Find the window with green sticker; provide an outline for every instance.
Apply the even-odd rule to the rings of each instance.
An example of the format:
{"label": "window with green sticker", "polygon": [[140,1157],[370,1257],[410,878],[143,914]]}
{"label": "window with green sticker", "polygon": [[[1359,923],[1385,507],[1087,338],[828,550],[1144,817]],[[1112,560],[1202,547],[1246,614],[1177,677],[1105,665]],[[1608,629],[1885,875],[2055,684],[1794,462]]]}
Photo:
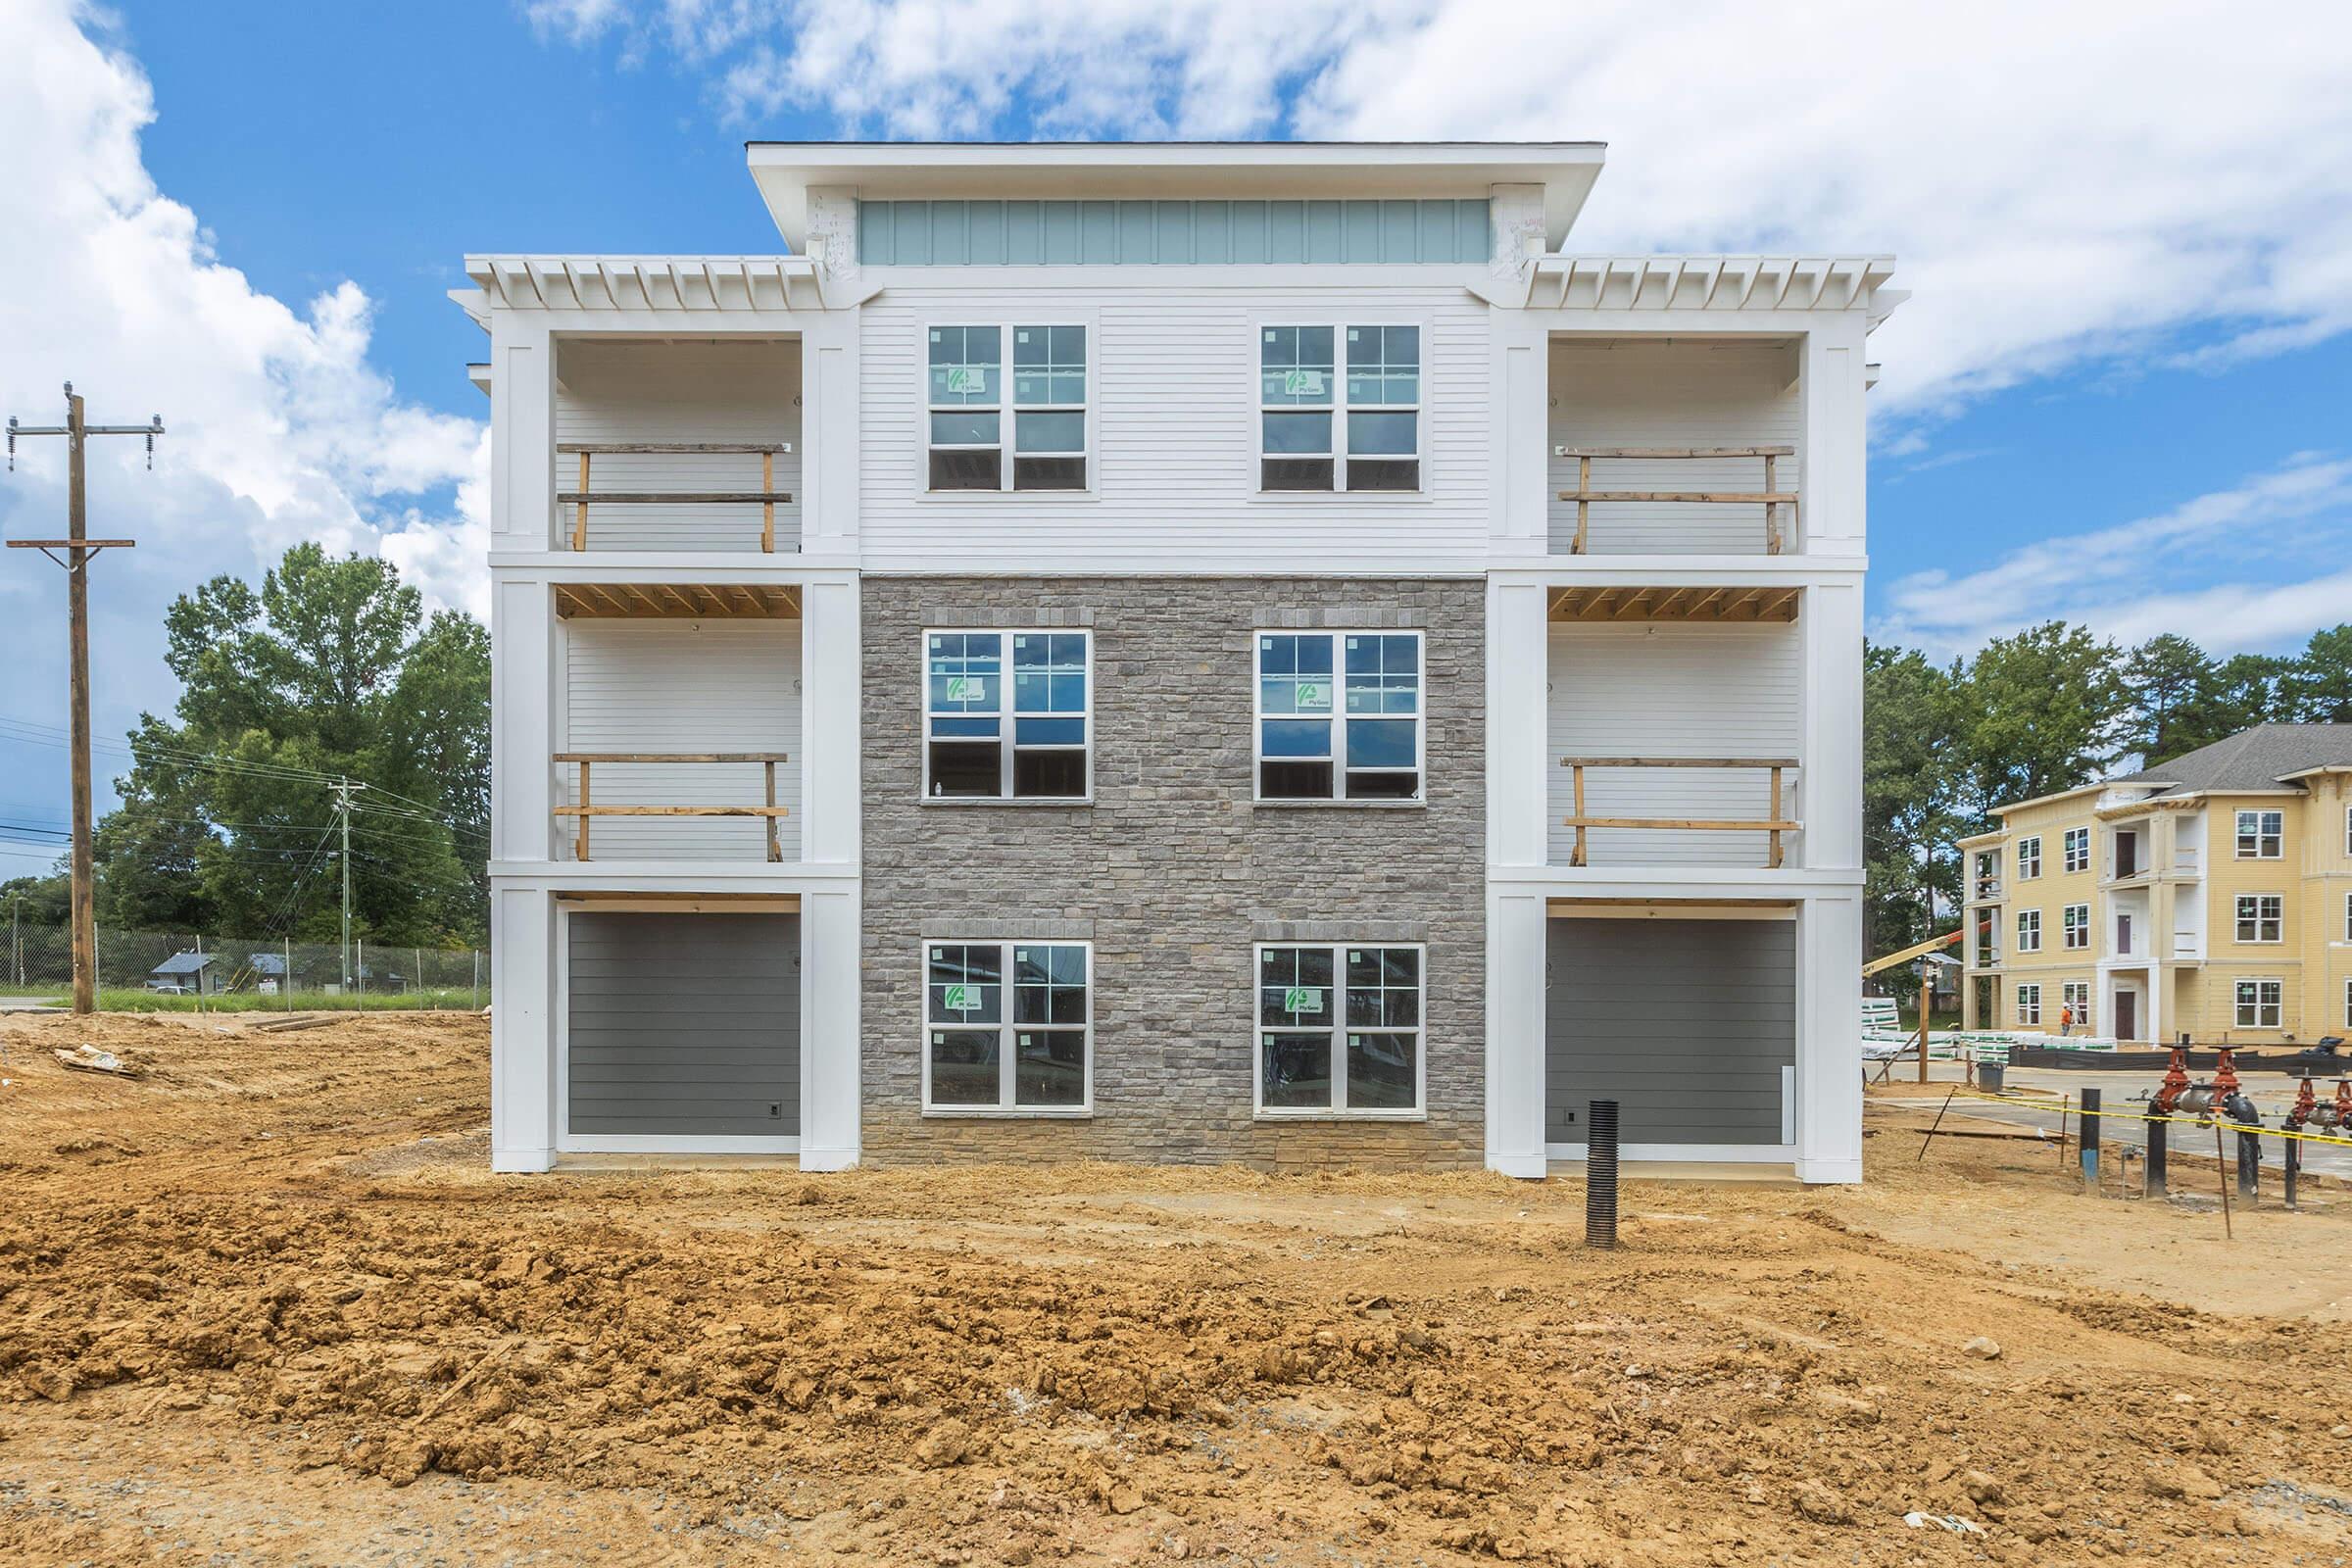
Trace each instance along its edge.
{"label": "window with green sticker", "polygon": [[1359,324],[1350,326],[1273,324],[1259,327],[1260,489],[1266,491],[1416,491],[1420,488],[1421,333],[1419,326]]}
{"label": "window with green sticker", "polygon": [[924,794],[933,799],[1000,800],[1014,799],[1084,800],[1090,793],[1091,714],[1091,634],[1083,630],[1042,629],[933,630],[924,633]]}
{"label": "window with green sticker", "polygon": [[1255,674],[1256,792],[1260,800],[1420,800],[1424,722],[1422,704],[1423,634],[1417,631],[1382,632],[1258,632]]}
{"label": "window with green sticker", "polygon": [[[1088,329],[1082,325],[1005,325],[931,326],[928,330],[927,416],[931,490],[1028,491],[1087,489],[1088,481]],[[1006,380],[1006,347],[1010,354],[1009,386]]]}
{"label": "window with green sticker", "polygon": [[1413,1114],[1422,1108],[1424,950],[1416,946],[1266,944],[1254,950],[1257,968],[1257,1112],[1262,1115]]}
{"label": "window with green sticker", "polygon": [[1012,941],[927,942],[923,1061],[924,1106],[928,1112],[981,1111],[1083,1112],[1091,1102],[1091,948],[1085,943]]}

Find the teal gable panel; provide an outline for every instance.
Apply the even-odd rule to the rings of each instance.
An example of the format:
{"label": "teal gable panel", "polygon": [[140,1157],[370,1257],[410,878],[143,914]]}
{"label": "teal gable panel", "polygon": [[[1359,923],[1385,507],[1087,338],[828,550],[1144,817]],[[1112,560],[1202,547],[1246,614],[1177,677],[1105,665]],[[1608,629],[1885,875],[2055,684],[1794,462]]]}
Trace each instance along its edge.
{"label": "teal gable panel", "polygon": [[1012,200],[869,201],[858,203],[857,250],[860,263],[876,266],[1194,265],[1484,263],[1489,251],[1490,205],[1485,199],[1221,201]]}

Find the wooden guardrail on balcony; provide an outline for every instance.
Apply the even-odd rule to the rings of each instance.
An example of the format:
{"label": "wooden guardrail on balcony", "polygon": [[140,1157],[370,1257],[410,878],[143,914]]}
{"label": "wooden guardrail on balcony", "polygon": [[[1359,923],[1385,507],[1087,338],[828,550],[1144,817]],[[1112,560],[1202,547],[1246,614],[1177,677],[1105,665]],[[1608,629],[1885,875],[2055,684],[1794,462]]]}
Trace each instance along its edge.
{"label": "wooden guardrail on balcony", "polygon": [[[1559,500],[1577,502],[1577,525],[1570,553],[1586,555],[1589,544],[1590,506],[1595,503],[1651,503],[1762,505],[1765,510],[1766,555],[1782,554],[1783,540],[1779,525],[1778,507],[1789,506],[1792,519],[1799,499],[1797,493],[1777,490],[1776,461],[1795,454],[1792,445],[1702,448],[1626,447],[1555,448],[1555,456],[1579,460],[1578,488],[1559,493]],[[1763,465],[1763,490],[1755,492],[1593,490],[1591,465],[1605,460],[1670,461],[1761,458]]]}
{"label": "wooden guardrail on balcony", "polygon": [[[737,816],[765,818],[766,859],[779,862],[782,858],[776,820],[788,814],[786,808],[776,804],[776,766],[790,760],[784,753],[703,753],[699,754],[591,753],[556,753],[556,763],[576,763],[580,769],[577,804],[553,808],[554,815],[576,818],[574,849],[577,861],[590,860],[590,819],[600,816]],[[591,797],[591,768],[598,764],[634,764],[749,763],[763,763],[766,804],[760,806],[679,805],[593,805]]]}
{"label": "wooden guardrail on balcony", "polygon": [[[575,507],[570,548],[585,551],[589,504],[666,505],[760,504],[762,509],[760,551],[773,553],[776,504],[790,504],[793,495],[774,489],[774,458],[792,451],[790,443],[638,442],[634,443],[558,443],[558,454],[578,457],[578,490],[558,492],[558,504]],[[591,493],[591,459],[597,455],[759,455],[761,460],[761,484],[760,490],[719,492],[686,491],[626,491]]]}
{"label": "wooden guardrail on balcony", "polygon": [[[1768,867],[1779,868],[1784,862],[1783,833],[1801,831],[1802,822],[1782,817],[1783,774],[1800,765],[1798,760],[1787,758],[1564,757],[1560,764],[1571,769],[1574,812],[1563,823],[1575,829],[1571,865],[1587,865],[1588,830],[1597,828],[1760,832],[1768,834]],[[1589,768],[1645,768],[1768,769],[1771,793],[1767,818],[1759,820],[1691,818],[1587,816],[1585,772]]]}

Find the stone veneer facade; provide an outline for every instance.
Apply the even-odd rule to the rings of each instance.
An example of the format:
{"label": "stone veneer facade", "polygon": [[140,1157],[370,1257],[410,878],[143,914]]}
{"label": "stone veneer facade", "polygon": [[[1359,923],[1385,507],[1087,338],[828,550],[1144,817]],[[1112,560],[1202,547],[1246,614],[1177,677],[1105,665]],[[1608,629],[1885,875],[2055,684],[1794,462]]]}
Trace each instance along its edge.
{"label": "stone veneer facade", "polygon": [[[1485,1020],[1484,581],[1235,577],[958,578],[867,576],[862,587],[863,701],[862,1156],[872,1165],[949,1160],[1100,1158],[1166,1162],[1479,1164],[1483,1156]],[[1410,1121],[1255,1119],[1252,943],[1283,940],[1426,943],[1425,1119]],[[1095,943],[1093,1116],[1082,1119],[922,1114],[922,943],[957,939],[1061,938]],[[1425,633],[1425,805],[1252,805],[1253,636],[1261,628],[1419,629]],[[1092,805],[926,804],[921,797],[921,658],[927,629],[1059,626],[1094,633]]]}

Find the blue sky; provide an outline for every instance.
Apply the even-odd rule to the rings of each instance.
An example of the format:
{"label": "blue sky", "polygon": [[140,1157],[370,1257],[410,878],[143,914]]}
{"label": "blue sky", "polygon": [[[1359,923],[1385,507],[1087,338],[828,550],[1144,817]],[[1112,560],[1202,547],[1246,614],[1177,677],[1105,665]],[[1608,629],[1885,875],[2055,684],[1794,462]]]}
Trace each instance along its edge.
{"label": "blue sky", "polygon": [[[1501,0],[1304,0],[1277,11],[1249,0],[1004,0],[949,10],[911,0],[412,0],[399,8],[119,0],[108,18],[58,0],[0,0],[0,30],[25,44],[0,61],[0,130],[13,150],[18,253],[0,265],[0,410],[53,423],[58,380],[72,374],[110,420],[162,412],[174,430],[152,477],[116,453],[92,480],[100,513],[129,518],[143,548],[98,568],[101,736],[172,702],[157,621],[170,596],[210,571],[252,573],[297,538],[386,552],[441,602],[472,603],[485,404],[461,373],[484,340],[446,299],[467,250],[760,252],[778,245],[742,164],[745,137],[1095,135],[1587,137],[1608,140],[1610,165],[1573,246],[1595,250],[1891,249],[1914,298],[1880,334],[1872,510],[1873,633],[1949,655],[2043,615],[2077,616],[2125,641],[2176,629],[2222,651],[2287,648],[2352,612],[2352,25],[2334,6],[2283,6],[2284,55],[2201,4],[2136,6],[2129,32],[2107,5],[1821,6],[1803,25],[1729,3],[1594,4],[1535,18]],[[64,722],[59,583],[23,554],[0,564],[0,609],[19,678],[0,710],[27,735]],[[63,820],[61,751],[0,738],[0,805]],[[17,536],[54,526],[55,463],[31,458],[0,489],[0,527]],[[1794,62],[1757,82],[1759,57]]]}

